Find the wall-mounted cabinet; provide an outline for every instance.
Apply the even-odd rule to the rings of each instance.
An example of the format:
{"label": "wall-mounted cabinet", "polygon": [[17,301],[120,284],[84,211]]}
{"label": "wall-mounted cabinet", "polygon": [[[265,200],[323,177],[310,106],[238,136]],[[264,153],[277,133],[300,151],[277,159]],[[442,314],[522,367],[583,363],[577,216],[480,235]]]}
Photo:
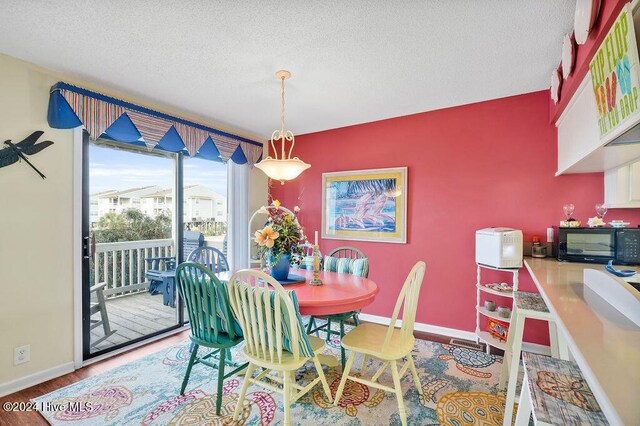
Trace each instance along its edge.
{"label": "wall-mounted cabinet", "polygon": [[[598,124],[597,108],[590,75],[588,74],[576,92],[572,100],[556,124],[558,129],[558,167],[556,175],[575,173],[601,172],[607,170],[616,168],[640,158],[640,144],[634,144],[614,146],[603,146],[609,141],[600,139]],[[616,132],[617,134],[628,129],[621,129]]]}
{"label": "wall-mounted cabinet", "polygon": [[605,172],[605,203],[608,208],[640,208],[640,161],[615,169],[609,170]]}
{"label": "wall-mounted cabinet", "polygon": [[[636,129],[640,129],[640,112],[637,96],[640,64],[638,60],[636,35],[640,33],[640,16],[636,6],[633,15],[633,27],[625,38],[616,32],[618,22],[629,23],[632,6],[626,6],[604,40],[621,40],[628,48],[621,50],[629,68],[626,74],[608,61],[596,59],[607,55],[608,50],[601,46],[591,64],[591,70],[583,80],[561,116],[556,123],[558,130],[558,167],[556,175],[574,173],[601,172],[623,166],[640,158],[640,138],[636,138]],[[594,94],[594,81],[596,82],[598,97]],[[613,141],[620,144],[606,146]],[[614,88],[609,94],[609,84]],[[625,143],[621,145],[621,134]],[[620,64],[622,60],[614,63]]]}
{"label": "wall-mounted cabinet", "polygon": [[[594,93],[591,89],[591,79],[588,73],[585,79],[574,95],[570,103],[556,124],[558,129],[558,164],[557,175],[565,173],[578,173],[586,170],[584,165],[579,163],[600,146],[600,141],[597,120],[597,113]],[[586,166],[587,170],[593,166]]]}

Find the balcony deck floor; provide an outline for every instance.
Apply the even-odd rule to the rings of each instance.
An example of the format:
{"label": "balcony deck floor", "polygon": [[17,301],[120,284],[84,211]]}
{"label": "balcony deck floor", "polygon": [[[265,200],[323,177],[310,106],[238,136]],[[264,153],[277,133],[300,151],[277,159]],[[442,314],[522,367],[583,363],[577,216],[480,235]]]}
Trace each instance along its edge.
{"label": "balcony deck floor", "polygon": [[[105,349],[173,326],[177,323],[177,309],[163,305],[163,295],[150,295],[147,291],[139,293],[118,297],[106,300],[107,312],[111,329],[117,331],[108,338],[93,347],[92,352]],[[94,341],[104,336],[102,325],[91,330],[91,339]],[[96,314],[91,318],[98,319],[100,315]]]}

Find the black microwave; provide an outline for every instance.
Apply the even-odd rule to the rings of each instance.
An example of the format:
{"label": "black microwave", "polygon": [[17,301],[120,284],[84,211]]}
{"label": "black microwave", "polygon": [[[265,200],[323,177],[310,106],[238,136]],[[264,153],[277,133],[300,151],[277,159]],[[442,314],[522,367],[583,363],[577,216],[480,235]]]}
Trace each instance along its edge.
{"label": "black microwave", "polygon": [[611,260],[620,265],[640,265],[640,228],[559,228],[558,255],[558,260],[565,261],[591,263],[606,263]]}

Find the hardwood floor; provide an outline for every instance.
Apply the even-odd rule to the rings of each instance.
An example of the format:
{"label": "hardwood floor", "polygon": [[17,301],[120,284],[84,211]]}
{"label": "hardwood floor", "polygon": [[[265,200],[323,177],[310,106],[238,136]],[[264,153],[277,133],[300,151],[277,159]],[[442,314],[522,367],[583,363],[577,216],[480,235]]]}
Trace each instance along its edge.
{"label": "hardwood floor", "polygon": [[[26,402],[33,398],[46,394],[84,379],[133,361],[160,350],[177,344],[188,338],[189,330],[185,331],[131,350],[108,359],[94,363],[70,373],[15,393],[0,398],[0,407],[6,402]],[[0,425],[24,426],[49,425],[37,412],[6,412],[3,407],[0,411]]]}
{"label": "hardwood floor", "polygon": [[[46,394],[79,381],[141,358],[156,351],[175,345],[188,338],[189,330],[180,333],[126,352],[81,368],[73,372],[12,394],[0,398],[0,406],[7,402],[27,402],[33,398]],[[36,412],[6,412],[3,407],[0,411],[0,425],[25,426],[45,425],[49,424]],[[450,337],[415,331],[414,334],[416,338],[442,343],[449,343]]]}

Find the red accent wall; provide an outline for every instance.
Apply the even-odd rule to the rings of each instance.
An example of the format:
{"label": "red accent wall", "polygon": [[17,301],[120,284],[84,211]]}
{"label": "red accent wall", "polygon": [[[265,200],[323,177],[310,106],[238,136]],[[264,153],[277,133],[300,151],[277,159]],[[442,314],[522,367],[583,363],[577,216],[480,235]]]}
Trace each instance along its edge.
{"label": "red accent wall", "polygon": [[[323,172],[408,166],[408,244],[396,244],[321,239],[320,245],[323,253],[346,243],[362,249],[370,259],[370,276],[381,288],[375,302],[363,312],[389,317],[406,274],[417,260],[426,260],[427,268],[416,320],[422,323],[470,331],[475,330],[476,270],[474,259],[475,230],[487,227],[504,226],[522,229],[526,240],[537,234],[546,239],[546,227],[558,224],[563,217],[562,207],[567,201],[576,204],[575,216],[582,221],[594,215],[594,205],[603,199],[603,173],[556,176],[556,129],[548,120],[548,91],[533,93],[299,136],[293,153],[312,166],[299,177],[283,186],[275,181],[270,193],[287,207],[301,206],[300,220],[308,236],[321,229],[321,180]],[[546,326],[527,327],[525,339],[547,344]],[[611,211],[605,218],[632,219],[635,226],[640,219],[640,209]],[[521,290],[535,290],[533,283],[524,268],[521,274]],[[511,278],[505,274],[493,278],[497,280]]]}
{"label": "red accent wall", "polygon": [[[629,0],[601,0],[601,6],[597,20],[590,32],[587,41],[582,45],[575,44],[576,48],[576,63],[572,74],[562,83],[560,99],[557,105],[549,97],[550,109],[550,121],[555,123],[558,119],[568,104],[571,98],[589,71],[589,64],[606,35],[625,4],[629,3]],[[562,42],[557,47],[559,66],[561,61]],[[549,75],[549,82],[552,76]]]}

